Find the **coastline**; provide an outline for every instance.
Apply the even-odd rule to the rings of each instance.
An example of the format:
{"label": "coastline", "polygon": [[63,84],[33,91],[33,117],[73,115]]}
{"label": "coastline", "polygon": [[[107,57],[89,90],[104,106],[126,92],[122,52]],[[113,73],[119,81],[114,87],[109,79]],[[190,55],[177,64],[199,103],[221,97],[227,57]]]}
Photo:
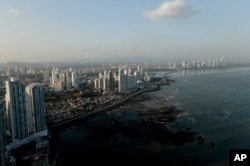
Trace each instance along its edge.
{"label": "coastline", "polygon": [[[139,165],[164,165],[176,162],[174,154],[170,152],[172,148],[183,146],[185,144],[192,144],[203,145],[205,140],[195,132],[194,132],[190,126],[185,126],[175,123],[175,121],[182,112],[182,111],[173,106],[165,104],[159,104],[157,108],[148,107],[145,102],[155,99],[155,96],[148,94],[143,94],[117,109],[114,109],[105,113],[78,123],[75,127],[71,127],[67,130],[63,130],[60,134],[74,131],[80,129],[79,135],[81,142],[75,143],[77,144],[68,143],[68,140],[62,144],[66,151],[66,149],[73,146],[82,146],[81,155],[80,155],[82,159],[94,162],[97,158],[102,160],[105,163],[113,165],[117,165],[113,158],[118,158],[129,163],[133,162],[135,158]],[[62,150],[62,162],[66,165],[70,165],[74,157]],[[169,153],[170,157],[164,156],[165,152]],[[156,98],[156,100],[162,100],[157,98]],[[107,147],[109,149],[104,151]],[[83,133],[80,131],[86,131]],[[92,144],[88,144],[89,141]]]}
{"label": "coastline", "polygon": [[[160,85],[157,85],[158,86],[144,87],[144,89],[138,91],[133,93],[124,99],[112,105],[105,107],[101,109],[93,110],[95,111],[85,114],[75,115],[75,116],[68,119],[64,119],[58,122],[53,124],[54,123],[47,124],[48,126],[48,130],[52,131],[60,129],[70,125],[70,124],[78,121],[79,120],[88,119],[98,115],[105,112],[110,111],[114,109],[118,108],[123,105],[129,102],[138,96],[142,94],[150,92],[159,90],[161,89]],[[163,84],[161,85],[162,87],[163,85]]]}

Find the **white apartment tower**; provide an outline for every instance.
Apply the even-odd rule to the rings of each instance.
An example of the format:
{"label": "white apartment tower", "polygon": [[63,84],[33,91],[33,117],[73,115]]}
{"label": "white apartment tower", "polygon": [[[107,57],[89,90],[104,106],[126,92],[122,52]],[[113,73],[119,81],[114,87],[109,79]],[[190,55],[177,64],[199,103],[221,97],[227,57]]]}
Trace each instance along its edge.
{"label": "white apartment tower", "polygon": [[11,77],[13,78],[11,78],[5,82],[6,88],[6,106],[7,126],[7,134],[11,136],[11,141],[14,142],[18,140],[22,139],[28,136],[27,112],[26,105],[25,89],[25,85],[20,82],[17,78],[16,78]]}
{"label": "white apartment tower", "polygon": [[125,73],[124,69],[122,68],[119,69],[118,82],[118,92],[120,92],[127,89],[127,75]]}
{"label": "white apartment tower", "polygon": [[44,96],[42,88],[39,83],[32,83],[25,88],[26,94],[27,107],[28,121],[29,134],[31,135],[44,130],[48,130],[47,129],[45,118],[45,111]]}
{"label": "white apartment tower", "polygon": [[108,71],[107,73],[106,69],[103,73],[101,72],[99,73],[99,77],[95,79],[95,88],[98,89],[99,89],[99,91],[107,92],[114,91],[115,87],[115,80],[114,73],[112,71]]}
{"label": "white apartment tower", "polygon": [[224,67],[225,66],[225,62],[223,57],[221,57],[220,62],[221,66]]}
{"label": "white apartment tower", "polygon": [[95,87],[97,90],[98,88],[100,92],[102,92],[106,90],[106,85],[107,85],[105,80],[106,80],[103,74],[101,73],[99,73],[99,77],[95,79]]}
{"label": "white apartment tower", "polygon": [[121,91],[131,89],[136,87],[137,85],[137,81],[138,77],[137,75],[137,71],[132,72],[132,70],[130,69],[126,69],[122,67],[122,68],[119,69],[118,82],[118,91],[121,92]]}
{"label": "white apartment tower", "polygon": [[49,69],[47,67],[44,71],[43,69],[43,81],[46,83],[50,81]]}
{"label": "white apartment tower", "polygon": [[75,72],[72,72],[71,75],[72,81],[72,85],[75,89],[79,89],[79,74]]}
{"label": "white apartment tower", "polygon": [[58,80],[58,72],[56,71],[52,71],[51,74],[51,79],[50,86],[52,87],[56,86],[55,85],[56,80]]}

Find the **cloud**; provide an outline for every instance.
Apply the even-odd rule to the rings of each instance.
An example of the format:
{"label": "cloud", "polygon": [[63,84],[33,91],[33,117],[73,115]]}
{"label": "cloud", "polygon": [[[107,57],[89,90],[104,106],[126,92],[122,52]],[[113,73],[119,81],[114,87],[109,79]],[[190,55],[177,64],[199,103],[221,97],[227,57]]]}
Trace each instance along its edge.
{"label": "cloud", "polygon": [[20,16],[21,14],[18,10],[14,9],[10,9],[9,12],[11,14],[16,16]]}
{"label": "cloud", "polygon": [[159,20],[173,18],[186,18],[199,13],[199,9],[196,8],[190,5],[186,4],[185,0],[174,0],[172,1],[167,1],[161,4],[157,9],[153,10],[148,10],[144,12],[144,15],[149,18],[155,20]]}

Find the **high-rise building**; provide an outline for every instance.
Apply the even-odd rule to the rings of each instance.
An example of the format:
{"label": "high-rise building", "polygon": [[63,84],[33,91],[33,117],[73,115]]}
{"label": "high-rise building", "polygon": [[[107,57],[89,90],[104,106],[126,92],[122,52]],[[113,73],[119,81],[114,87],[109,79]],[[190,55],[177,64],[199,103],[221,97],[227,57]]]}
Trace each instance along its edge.
{"label": "high-rise building", "polygon": [[49,70],[47,67],[44,71],[43,69],[43,81],[46,83],[48,83],[50,79]]}
{"label": "high-rise building", "polygon": [[62,86],[62,90],[65,90],[66,89],[67,79],[66,74],[67,73],[63,72],[59,74],[59,79],[61,82]]}
{"label": "high-rise building", "polygon": [[99,90],[101,92],[107,92],[114,91],[115,87],[115,80],[114,73],[112,71],[108,71],[108,73],[105,69],[104,72],[101,72],[99,73],[99,77],[95,79],[95,88]]}
{"label": "high-rise building", "polygon": [[95,81],[95,88],[99,90],[99,92],[101,92],[102,93],[105,89],[105,78],[103,77],[98,77],[100,78],[96,78]]}
{"label": "high-rise building", "polygon": [[62,80],[58,79],[56,79],[54,83],[54,90],[56,91],[60,91],[64,90],[64,82]]}
{"label": "high-rise building", "polygon": [[13,142],[22,139],[28,136],[27,112],[26,105],[25,89],[25,85],[22,83],[16,78],[11,77],[13,78],[11,78],[5,82],[6,86],[6,106],[7,126],[7,134],[10,135],[12,143]]}
{"label": "high-rise building", "polygon": [[224,58],[222,56],[220,60],[220,64],[223,68],[225,65]]}
{"label": "high-rise building", "polygon": [[75,72],[73,72],[71,73],[72,77],[71,75],[72,81],[72,85],[75,89],[79,89],[79,74]]}
{"label": "high-rise building", "polygon": [[36,133],[47,129],[45,118],[45,111],[44,96],[42,88],[39,83],[32,83],[25,88],[26,94],[27,109],[28,121],[29,134],[34,134]]}
{"label": "high-rise building", "polygon": [[6,134],[6,126],[4,112],[4,105],[3,101],[0,100],[0,164],[1,166],[5,166],[5,153],[6,137],[7,139]]}
{"label": "high-rise building", "polygon": [[69,90],[71,89],[72,85],[72,80],[69,73],[66,73],[66,89]]}
{"label": "high-rise building", "polygon": [[115,82],[114,73],[111,71],[109,71],[108,74],[108,90],[110,91],[114,91],[115,87]]}
{"label": "high-rise building", "polygon": [[51,85],[49,86],[54,87],[55,81],[58,80],[58,72],[56,71],[52,71],[51,78]]}
{"label": "high-rise building", "polygon": [[118,82],[118,92],[120,92],[127,89],[127,76],[123,68],[121,68],[119,69]]}
{"label": "high-rise building", "polygon": [[185,69],[187,68],[187,63],[188,62],[184,61],[182,63],[182,68]]}
{"label": "high-rise building", "polygon": [[137,81],[138,77],[137,75],[137,71],[134,72],[133,73],[131,69],[127,69],[122,67],[122,68],[119,69],[118,82],[118,92],[122,92],[120,91],[131,89],[136,87],[137,85]]}

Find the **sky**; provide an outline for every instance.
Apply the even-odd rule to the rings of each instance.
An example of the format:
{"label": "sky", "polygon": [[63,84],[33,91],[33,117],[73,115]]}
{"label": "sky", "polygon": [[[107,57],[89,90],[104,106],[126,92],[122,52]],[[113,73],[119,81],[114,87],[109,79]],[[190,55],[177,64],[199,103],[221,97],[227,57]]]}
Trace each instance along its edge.
{"label": "sky", "polygon": [[210,60],[222,57],[227,61],[232,62],[243,62],[250,61],[250,1],[246,0],[242,0],[238,1],[234,0],[21,0],[0,0],[0,63],[11,62],[95,62],[103,61],[112,62],[118,61],[143,62],[159,61],[157,62],[192,61]]}

